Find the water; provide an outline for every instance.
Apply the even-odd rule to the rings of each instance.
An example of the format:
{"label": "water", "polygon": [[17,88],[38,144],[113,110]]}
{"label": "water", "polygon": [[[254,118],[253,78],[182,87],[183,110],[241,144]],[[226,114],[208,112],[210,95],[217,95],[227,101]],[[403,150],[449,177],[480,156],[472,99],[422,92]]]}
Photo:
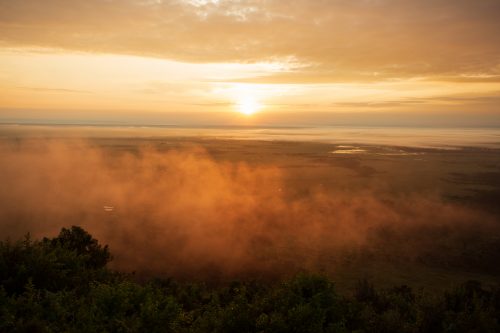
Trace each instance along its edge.
{"label": "water", "polygon": [[236,126],[212,127],[143,126],[108,126],[86,125],[43,125],[5,124],[0,126],[0,137],[33,138],[159,138],[177,137],[219,139],[282,141],[296,141],[333,143],[342,145],[357,144],[384,145],[430,148],[455,149],[462,147],[473,147],[500,148],[500,128],[437,128],[389,127],[344,127],[340,126],[318,127],[240,127]]}

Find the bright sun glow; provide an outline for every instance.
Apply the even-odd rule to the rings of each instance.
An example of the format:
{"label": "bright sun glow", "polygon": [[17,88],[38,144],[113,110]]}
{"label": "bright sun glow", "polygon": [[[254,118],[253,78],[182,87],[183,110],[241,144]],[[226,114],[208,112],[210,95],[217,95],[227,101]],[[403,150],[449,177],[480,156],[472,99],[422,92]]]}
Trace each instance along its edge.
{"label": "bright sun glow", "polygon": [[237,110],[241,113],[247,115],[251,115],[255,113],[261,109],[262,105],[253,98],[249,97],[247,97],[240,99],[237,103]]}

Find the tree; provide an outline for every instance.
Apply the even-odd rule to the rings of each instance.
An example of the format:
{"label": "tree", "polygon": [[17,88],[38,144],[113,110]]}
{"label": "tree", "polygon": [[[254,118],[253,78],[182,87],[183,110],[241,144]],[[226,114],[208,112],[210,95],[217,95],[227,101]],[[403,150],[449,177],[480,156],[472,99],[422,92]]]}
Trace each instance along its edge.
{"label": "tree", "polygon": [[52,247],[61,247],[71,251],[75,251],[77,255],[86,257],[85,261],[88,268],[93,268],[95,269],[102,268],[112,259],[107,245],[101,246],[96,239],[95,239],[87,232],[82,228],[78,226],[72,226],[71,229],[62,228],[58,237],[50,239],[44,238],[43,242]]}

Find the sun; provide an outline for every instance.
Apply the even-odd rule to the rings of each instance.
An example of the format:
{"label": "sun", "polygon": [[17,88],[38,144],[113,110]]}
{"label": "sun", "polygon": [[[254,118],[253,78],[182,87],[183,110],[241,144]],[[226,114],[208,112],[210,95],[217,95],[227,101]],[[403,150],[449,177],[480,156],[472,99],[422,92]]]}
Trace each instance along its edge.
{"label": "sun", "polygon": [[248,96],[238,100],[236,106],[239,113],[246,115],[251,115],[259,111],[262,107],[262,105],[254,98]]}

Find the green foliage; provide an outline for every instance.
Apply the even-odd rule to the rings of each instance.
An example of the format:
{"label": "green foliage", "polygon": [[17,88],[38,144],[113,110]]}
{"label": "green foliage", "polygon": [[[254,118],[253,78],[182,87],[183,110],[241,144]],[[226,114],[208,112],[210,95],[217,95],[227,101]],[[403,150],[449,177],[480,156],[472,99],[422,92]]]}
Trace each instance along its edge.
{"label": "green foliage", "polygon": [[16,242],[5,241],[0,243],[0,284],[8,294],[20,294],[25,290],[25,286],[30,283],[40,290],[57,291],[66,289],[85,288],[92,282],[108,279],[111,272],[105,269],[106,263],[111,259],[107,246],[103,247],[85,231],[79,227],[73,227],[69,230],[63,228],[59,236],[52,239],[45,238],[41,241],[32,241],[28,234],[24,240]]}
{"label": "green foliage", "polygon": [[170,279],[139,283],[129,277],[112,272],[105,266],[111,258],[107,246],[102,246],[80,227],[64,228],[56,238],[34,241],[27,237],[20,242],[0,241],[0,332],[271,332],[500,332],[500,289],[486,289],[474,280],[442,294],[415,293],[409,286],[400,286],[385,290],[377,289],[366,280],[360,281],[352,297],[339,296],[329,278],[319,275],[302,273],[281,283],[273,284],[254,281],[230,283],[212,288],[200,283],[180,283]]}
{"label": "green foliage", "polygon": [[51,239],[44,238],[43,243],[49,248],[55,249],[60,248],[71,251],[81,258],[86,267],[96,269],[104,267],[111,259],[111,257],[107,244],[103,247],[88,233],[80,227],[76,226],[72,226],[70,230],[63,227],[58,237]]}

